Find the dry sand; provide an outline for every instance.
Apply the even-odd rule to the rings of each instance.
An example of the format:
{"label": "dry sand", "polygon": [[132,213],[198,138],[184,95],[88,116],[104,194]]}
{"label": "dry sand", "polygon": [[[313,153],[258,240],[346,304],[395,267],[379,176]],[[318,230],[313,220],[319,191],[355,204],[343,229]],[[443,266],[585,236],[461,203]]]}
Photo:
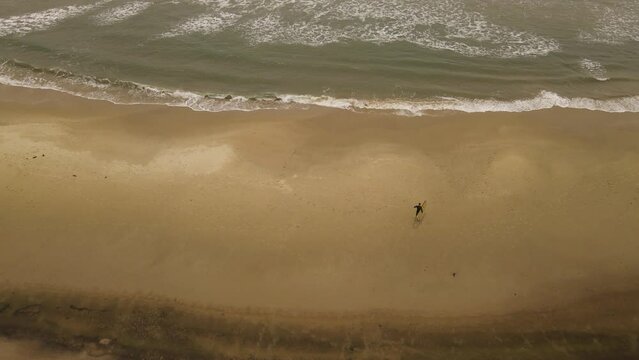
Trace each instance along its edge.
{"label": "dry sand", "polygon": [[[198,113],[187,109],[158,106],[122,106],[45,91],[0,87],[0,279],[5,290],[30,286],[24,296],[39,288],[122,297],[149,295],[205,306],[246,307],[283,311],[362,312],[381,309],[429,317],[471,317],[570,308],[570,304],[581,303],[579,319],[600,318],[609,307],[587,305],[590,297],[620,297],[623,304],[634,302],[639,285],[639,115],[567,110],[480,114],[436,113],[431,116],[413,117],[319,109],[241,113]],[[627,310],[618,327],[633,335],[639,331],[639,311]],[[415,222],[413,204],[427,199],[424,219]]]}

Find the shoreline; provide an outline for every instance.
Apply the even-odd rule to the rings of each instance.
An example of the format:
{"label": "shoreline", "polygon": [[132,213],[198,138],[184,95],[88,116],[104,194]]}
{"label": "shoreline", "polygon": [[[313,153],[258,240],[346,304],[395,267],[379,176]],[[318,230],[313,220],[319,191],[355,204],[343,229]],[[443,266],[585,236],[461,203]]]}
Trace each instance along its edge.
{"label": "shoreline", "polygon": [[[6,60],[0,64],[0,85],[4,86],[36,90],[54,91],[93,101],[106,101],[116,105],[138,106],[161,105],[214,113],[219,112],[243,111],[247,112],[267,110],[286,111],[307,111],[311,108],[347,110],[357,113],[380,113],[405,116],[437,116],[437,112],[484,113],[511,113],[561,109],[600,111],[610,113],[639,113],[639,95],[629,95],[604,98],[595,98],[580,96],[566,96],[548,89],[541,89],[525,98],[505,99],[452,97],[444,96],[417,100],[405,99],[376,99],[337,97],[322,95],[290,94],[277,93],[257,95],[240,95],[232,93],[203,93],[180,89],[169,89],[131,81],[95,77],[73,73],[60,69],[39,68],[17,60]],[[33,73],[39,74],[34,79]]]}

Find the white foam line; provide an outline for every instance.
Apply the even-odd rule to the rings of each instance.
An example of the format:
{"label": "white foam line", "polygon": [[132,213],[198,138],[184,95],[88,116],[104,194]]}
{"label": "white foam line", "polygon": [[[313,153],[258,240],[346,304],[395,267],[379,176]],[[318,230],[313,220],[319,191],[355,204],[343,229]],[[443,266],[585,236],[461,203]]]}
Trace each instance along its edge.
{"label": "white foam line", "polygon": [[[66,79],[59,81],[48,80],[40,77],[24,76],[17,78],[7,74],[5,69],[7,62],[0,64],[0,84],[10,86],[33,89],[52,90],[87,99],[107,101],[114,104],[127,105],[164,105],[174,107],[187,107],[197,111],[219,112],[224,111],[253,111],[263,109],[276,109],[274,102],[270,102],[272,106],[264,102],[257,103],[240,96],[234,97],[232,101],[227,101],[222,96],[210,97],[183,90],[169,90],[133,82],[129,82],[140,90],[129,90],[126,94],[120,93],[115,94],[109,93],[111,86],[90,80]],[[84,89],[78,90],[72,90],[79,87]]]}
{"label": "white foam line", "polygon": [[169,38],[194,33],[208,34],[217,32],[235,23],[239,16],[240,15],[222,12],[214,15],[210,14],[204,14],[194,18],[189,19],[184,22],[179,24],[169,31],[160,35],[160,37]]}
{"label": "white foam line", "polygon": [[302,95],[281,95],[280,97],[284,103],[313,105],[350,110],[382,110],[393,111],[403,115],[412,115],[417,116],[422,115],[429,111],[456,111],[469,113],[486,112],[524,112],[555,108],[567,108],[609,112],[613,113],[622,112],[639,112],[639,96],[635,96],[604,100],[585,98],[567,98],[550,91],[541,91],[535,98],[508,101],[475,99],[442,98],[424,101],[382,100],[371,101],[356,99],[340,99],[324,96],[319,97]]}
{"label": "white foam line", "polygon": [[24,35],[33,32],[46,30],[56,25],[65,19],[81,15],[95,8],[111,1],[112,0],[102,0],[94,4],[78,6],[70,6],[59,8],[54,8],[38,12],[5,18],[0,18],[0,37],[11,35]]}
{"label": "white foam line", "polygon": [[137,1],[128,3],[105,11],[95,16],[94,19],[97,24],[103,26],[108,25],[112,25],[138,15],[144,11],[152,5],[152,3],[148,1]]}
{"label": "white foam line", "polygon": [[602,100],[587,98],[568,98],[549,91],[541,91],[536,97],[511,101],[476,99],[452,98],[438,98],[418,101],[396,100],[373,100],[338,98],[327,96],[293,95],[278,95],[279,101],[272,99],[251,100],[240,96],[227,100],[220,96],[211,97],[184,90],[169,90],[131,82],[135,89],[125,90],[85,78],[48,80],[40,77],[24,76],[17,78],[6,72],[6,64],[1,64],[0,69],[0,84],[19,87],[53,90],[95,100],[104,100],[117,104],[150,104],[187,107],[197,111],[219,112],[224,111],[251,111],[263,109],[283,109],[302,106],[316,106],[357,111],[376,110],[394,112],[401,115],[417,116],[436,111],[454,111],[470,113],[485,112],[524,112],[555,108],[581,109],[614,113],[628,112],[639,113],[639,96],[632,96]]}

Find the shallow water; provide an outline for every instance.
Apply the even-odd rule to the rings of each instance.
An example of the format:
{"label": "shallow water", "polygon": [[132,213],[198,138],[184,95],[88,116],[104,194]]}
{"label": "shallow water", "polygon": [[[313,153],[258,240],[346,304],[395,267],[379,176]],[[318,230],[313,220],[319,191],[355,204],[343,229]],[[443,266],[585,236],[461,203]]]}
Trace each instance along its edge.
{"label": "shallow water", "polygon": [[[28,1],[7,0],[0,2],[0,84],[52,88],[85,96],[120,102],[165,103],[212,111],[235,109],[279,108],[307,104],[358,109],[392,110],[408,114],[444,109],[467,111],[524,111],[556,106],[620,112],[639,111],[639,5],[639,1],[537,0],[486,1],[472,0],[421,1],[359,0],[216,0],[128,1],[117,0],[52,2],[46,0]],[[235,98],[231,101],[221,100],[229,93]]]}

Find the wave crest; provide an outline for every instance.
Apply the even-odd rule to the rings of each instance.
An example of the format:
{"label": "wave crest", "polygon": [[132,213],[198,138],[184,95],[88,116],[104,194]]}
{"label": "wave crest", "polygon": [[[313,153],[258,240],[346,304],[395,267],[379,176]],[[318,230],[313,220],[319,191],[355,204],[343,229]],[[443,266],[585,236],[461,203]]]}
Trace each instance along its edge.
{"label": "wave crest", "polygon": [[134,82],[74,74],[65,70],[40,68],[20,62],[11,60],[0,64],[0,84],[11,86],[55,90],[90,99],[104,100],[119,104],[158,104],[187,107],[197,111],[251,111],[265,109],[280,109],[301,108],[316,106],[356,111],[388,111],[403,115],[416,116],[438,111],[454,111],[471,113],[482,112],[522,112],[556,108],[582,109],[615,113],[626,112],[639,112],[639,96],[634,96],[606,99],[597,99],[577,97],[569,99],[551,91],[541,91],[537,96],[527,99],[505,100],[451,98],[435,98],[420,100],[388,99],[379,100],[371,99],[336,98],[328,96],[321,96],[286,94],[250,97],[215,94],[202,94],[190,91],[161,88]]}
{"label": "wave crest", "polygon": [[607,75],[607,72],[604,66],[599,62],[592,60],[583,58],[580,63],[581,67],[591,76],[595,79],[599,81],[606,81],[610,79]]}

